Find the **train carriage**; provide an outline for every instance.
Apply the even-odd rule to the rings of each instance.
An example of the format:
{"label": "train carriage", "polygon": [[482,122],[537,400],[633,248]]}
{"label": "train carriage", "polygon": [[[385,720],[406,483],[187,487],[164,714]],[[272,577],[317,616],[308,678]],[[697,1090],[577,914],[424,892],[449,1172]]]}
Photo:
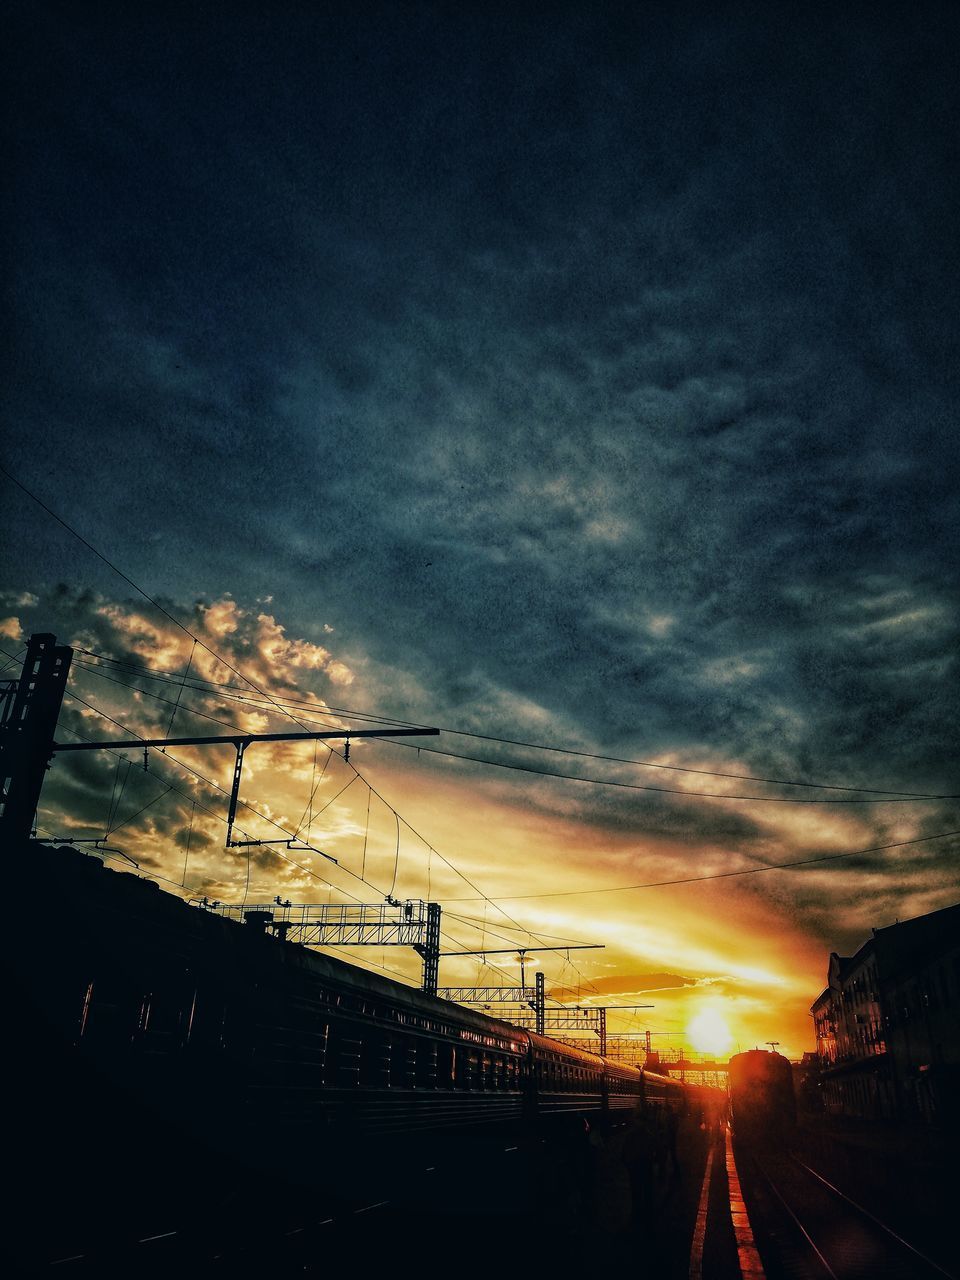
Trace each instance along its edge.
{"label": "train carriage", "polygon": [[219,1116],[242,1145],[246,1136],[269,1132],[277,1143],[294,1138],[298,1149],[340,1151],[357,1137],[375,1142],[453,1140],[472,1132],[568,1131],[571,1122],[603,1123],[615,1116],[624,1122],[645,1095],[650,1103],[683,1111],[690,1089],[677,1080],[605,1059],[595,1053],[550,1039],[186,904],[137,877],[111,871],[70,849],[51,850],[51,896],[61,900],[63,928],[27,966],[34,1002],[88,1080],[102,1080],[131,1100],[161,1098],[167,1107],[197,1116]]}
{"label": "train carriage", "polygon": [[734,1134],[738,1141],[767,1145],[780,1144],[789,1139],[796,1123],[796,1108],[791,1065],[783,1055],[758,1049],[754,1049],[731,1057],[728,1074],[731,1122]]}

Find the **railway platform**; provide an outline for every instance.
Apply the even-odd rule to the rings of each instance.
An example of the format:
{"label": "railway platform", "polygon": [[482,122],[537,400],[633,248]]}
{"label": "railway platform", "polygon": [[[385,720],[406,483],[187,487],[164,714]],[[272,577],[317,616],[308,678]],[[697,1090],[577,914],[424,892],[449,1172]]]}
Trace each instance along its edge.
{"label": "railway platform", "polygon": [[641,1261],[665,1280],[909,1280],[956,1280],[960,1273],[950,1206],[955,1203],[955,1170],[949,1165],[945,1143],[936,1137],[886,1133],[863,1126],[838,1132],[820,1117],[800,1128],[787,1145],[775,1139],[765,1146],[738,1142],[729,1127],[692,1114],[682,1121],[676,1136],[676,1154],[658,1152],[644,1185],[631,1170],[631,1129],[627,1127],[598,1138],[590,1145],[590,1196],[580,1208],[579,1239],[588,1245],[577,1261],[620,1266]]}

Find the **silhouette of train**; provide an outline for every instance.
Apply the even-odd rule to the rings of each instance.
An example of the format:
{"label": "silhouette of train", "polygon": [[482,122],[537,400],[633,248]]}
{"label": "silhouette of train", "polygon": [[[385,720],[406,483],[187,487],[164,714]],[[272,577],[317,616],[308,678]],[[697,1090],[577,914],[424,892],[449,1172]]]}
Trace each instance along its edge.
{"label": "silhouette of train", "polygon": [[774,1052],[753,1049],[733,1056],[729,1063],[728,1083],[730,1104],[730,1118],[734,1134],[738,1140],[755,1144],[778,1144],[788,1137],[796,1124],[796,1107],[791,1064],[785,1057]]}
{"label": "silhouette of train", "polygon": [[511,1025],[187,904],[147,880],[114,871],[70,848],[35,847],[23,883],[44,896],[44,915],[57,926],[45,928],[42,945],[31,945],[29,911],[18,916],[21,989],[32,1007],[38,1070],[57,1078],[48,1093],[61,1095],[65,1079],[85,1081],[80,1093],[103,1116],[120,1115],[125,1125],[148,1113],[211,1118],[242,1147],[267,1134],[275,1145],[295,1136],[295,1152],[337,1151],[373,1144],[462,1137],[492,1127],[518,1134],[531,1126],[569,1132],[627,1117],[643,1102],[681,1112],[699,1103],[701,1090],[666,1076],[631,1067]]}

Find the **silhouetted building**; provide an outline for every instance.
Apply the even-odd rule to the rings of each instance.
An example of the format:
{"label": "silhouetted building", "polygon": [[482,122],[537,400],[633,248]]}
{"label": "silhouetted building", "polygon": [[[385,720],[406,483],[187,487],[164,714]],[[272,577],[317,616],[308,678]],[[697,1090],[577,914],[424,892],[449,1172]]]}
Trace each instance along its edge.
{"label": "silhouetted building", "polygon": [[820,1059],[815,1051],[803,1052],[801,1062],[792,1064],[793,1086],[798,1109],[803,1112],[816,1112],[822,1109],[822,1100],[820,1088]]}
{"label": "silhouetted building", "polygon": [[956,1123],[960,1082],[960,909],[959,905],[873,931],[872,936],[852,957],[830,956],[827,987],[812,1006],[820,1065],[821,1093],[825,1109],[834,1114],[935,1124]]}

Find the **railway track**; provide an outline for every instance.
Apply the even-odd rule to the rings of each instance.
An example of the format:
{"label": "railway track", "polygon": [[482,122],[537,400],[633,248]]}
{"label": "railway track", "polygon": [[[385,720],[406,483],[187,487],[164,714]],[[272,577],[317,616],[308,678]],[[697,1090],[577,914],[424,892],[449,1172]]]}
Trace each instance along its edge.
{"label": "railway track", "polygon": [[956,1274],[925,1254],[855,1202],[803,1161],[788,1153],[740,1151],[737,1164],[747,1173],[744,1190],[767,1280],[958,1280]]}

